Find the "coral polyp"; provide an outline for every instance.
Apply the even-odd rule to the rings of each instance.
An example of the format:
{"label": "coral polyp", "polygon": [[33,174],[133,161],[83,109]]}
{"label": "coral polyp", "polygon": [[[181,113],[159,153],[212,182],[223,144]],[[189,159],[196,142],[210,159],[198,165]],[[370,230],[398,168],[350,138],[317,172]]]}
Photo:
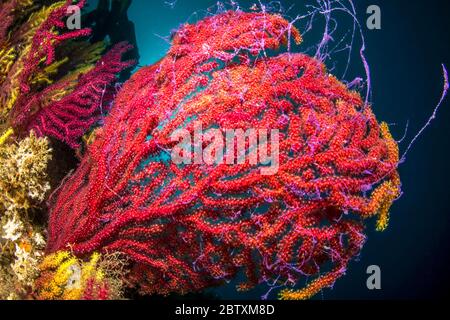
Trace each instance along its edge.
{"label": "coral polyp", "polygon": [[[237,286],[239,290],[249,290],[262,283],[283,288],[278,295],[283,299],[307,299],[330,286],[345,273],[349,262],[359,254],[365,241],[365,220],[372,217],[378,220],[377,228],[382,230],[387,226],[390,206],[400,193],[400,180],[397,171],[400,153],[387,124],[378,122],[369,105],[365,103],[358,92],[352,91],[328,72],[323,63],[305,54],[285,52],[289,41],[301,42],[300,33],[287,20],[276,14],[229,11],[180,28],[173,37],[172,46],[166,56],[156,64],[139,70],[122,88],[105,123],[88,149],[79,167],[53,198],[49,224],[47,254],[54,255],[68,251],[80,259],[89,259],[93,254],[115,252],[127,257],[131,269],[126,281],[140,288],[141,292],[161,294],[194,292],[245,275],[245,280]],[[279,171],[271,176],[261,175],[260,166],[246,162],[236,165],[174,164],[170,159],[170,152],[176,145],[170,136],[180,128],[194,134],[194,122],[200,122],[204,128],[248,130],[253,128],[279,131]],[[317,278],[304,288],[299,288],[300,280],[308,277]]]}

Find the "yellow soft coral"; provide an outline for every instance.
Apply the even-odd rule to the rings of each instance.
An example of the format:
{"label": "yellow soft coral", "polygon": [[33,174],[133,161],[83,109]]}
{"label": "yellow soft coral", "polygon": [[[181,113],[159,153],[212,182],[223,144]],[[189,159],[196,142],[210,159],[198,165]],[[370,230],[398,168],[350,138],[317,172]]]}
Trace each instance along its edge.
{"label": "yellow soft coral", "polygon": [[313,281],[307,286],[303,289],[297,291],[288,289],[282,290],[279,294],[279,300],[307,300],[311,298],[317,294],[326,287],[332,286],[339,277],[343,275],[343,270],[339,268],[318,278]]}
{"label": "yellow soft coral", "polygon": [[9,129],[4,133],[0,136],[0,146],[2,146],[6,141],[14,132],[14,130],[10,128],[11,129]]}
{"label": "yellow soft coral", "polygon": [[[389,178],[384,182],[373,191],[369,203],[366,208],[366,217],[377,216],[378,218],[376,226],[377,231],[385,231],[389,222],[389,210],[396,199],[400,196],[401,190],[401,184],[400,177],[397,171],[396,165],[392,170]],[[398,164],[399,160],[399,149],[397,144],[391,134],[388,125],[385,123],[381,123],[380,128],[382,137],[386,144],[388,152],[388,158],[391,163]]]}
{"label": "yellow soft coral", "polygon": [[40,268],[42,275],[37,282],[38,294],[37,298],[47,300],[71,300],[94,299],[119,299],[122,295],[122,283],[120,279],[120,275],[123,270],[124,262],[116,255],[101,255],[95,252],[86,262],[75,257],[69,251],[63,251],[47,256],[41,264]]}

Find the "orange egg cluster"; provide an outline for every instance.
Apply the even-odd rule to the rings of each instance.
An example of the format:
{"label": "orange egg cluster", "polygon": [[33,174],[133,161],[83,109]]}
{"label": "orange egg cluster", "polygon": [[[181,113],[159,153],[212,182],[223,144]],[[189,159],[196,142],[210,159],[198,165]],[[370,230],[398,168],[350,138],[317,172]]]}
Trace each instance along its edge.
{"label": "orange egg cluster", "polygon": [[[359,254],[365,240],[364,219],[379,215],[379,229],[386,227],[390,205],[400,194],[400,181],[397,173],[398,149],[385,124],[379,125],[369,106],[365,105],[357,92],[353,92],[327,72],[323,64],[304,54],[283,52],[282,46],[293,40],[301,42],[300,34],[290,23],[277,14],[230,12],[206,18],[196,24],[183,26],[173,37],[173,44],[167,55],[155,65],[141,69],[122,89],[108,118],[74,175],[70,177],[54,200],[50,218],[48,252],[53,253],[70,248],[78,258],[88,257],[95,252],[120,252],[132,262],[127,281],[140,287],[143,292],[163,294],[192,292],[233,279],[239,274],[245,274],[245,281],[238,286],[238,290],[248,290],[261,283],[292,288],[281,292],[280,297],[286,299],[309,298],[344,274],[349,261]],[[167,157],[174,146],[171,136],[174,131],[183,129],[193,133],[195,120],[205,128],[228,129],[277,129],[280,134],[280,166],[277,174],[266,176],[261,174],[259,165],[248,163],[234,165],[176,164]],[[297,283],[306,276],[319,277],[305,288],[294,292]]]}

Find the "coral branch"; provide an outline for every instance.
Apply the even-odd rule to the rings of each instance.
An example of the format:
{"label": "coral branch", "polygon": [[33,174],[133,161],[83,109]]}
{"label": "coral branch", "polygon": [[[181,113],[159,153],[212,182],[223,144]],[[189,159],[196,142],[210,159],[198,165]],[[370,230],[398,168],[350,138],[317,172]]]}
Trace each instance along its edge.
{"label": "coral branch", "polygon": [[[121,58],[124,52],[131,48],[127,44],[123,43],[117,45],[100,60],[92,70],[87,73],[80,76],[78,83],[73,92],[62,99],[42,109],[31,117],[28,117],[28,130],[33,130],[41,136],[51,136],[65,142],[73,148],[78,148],[80,139],[93,125],[98,123],[104,112],[108,111],[112,96],[111,91],[114,90],[114,85],[116,81],[116,75],[126,68],[132,65],[135,62],[121,62]],[[36,101],[30,101],[25,107],[26,110],[30,110]],[[54,87],[51,86],[43,92],[41,96],[45,96],[48,91],[53,91]]]}

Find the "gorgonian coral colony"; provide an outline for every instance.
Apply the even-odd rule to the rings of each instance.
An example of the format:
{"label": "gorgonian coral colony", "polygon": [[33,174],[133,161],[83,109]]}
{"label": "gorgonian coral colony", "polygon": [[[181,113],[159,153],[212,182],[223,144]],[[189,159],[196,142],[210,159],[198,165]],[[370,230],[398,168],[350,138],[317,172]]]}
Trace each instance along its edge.
{"label": "gorgonian coral colony", "polygon": [[[116,82],[116,74],[132,64],[130,62],[121,62],[121,56],[130,47],[121,43],[102,58],[105,43],[90,44],[86,41],[75,41],[75,39],[90,35],[90,29],[67,31],[65,21],[69,6],[74,2],[69,0],[55,2],[46,6],[47,1],[10,0],[0,4],[0,17],[3,17],[0,32],[0,125],[12,128],[18,136],[27,135],[30,130],[34,130],[39,136],[50,136],[62,141],[74,148],[79,146],[80,139],[100,118],[102,109],[106,111],[112,99],[111,86]],[[87,1],[83,0],[76,3],[81,9]]]}
{"label": "gorgonian coral colony", "polygon": [[[400,181],[396,170],[399,158],[397,145],[390,135],[387,125],[378,123],[369,106],[364,104],[359,94],[350,90],[329,73],[321,62],[304,54],[283,52],[283,48],[292,37],[298,44],[301,40],[299,32],[280,16],[264,13],[229,12],[203,19],[195,25],[185,25],[174,35],[172,47],[164,58],[155,65],[141,69],[122,89],[108,118],[78,168],[61,189],[52,206],[48,232],[47,263],[42,267],[46,274],[57,268],[49,262],[68,250],[81,259],[89,259],[94,253],[119,252],[131,262],[131,271],[127,276],[129,282],[139,286],[143,292],[161,294],[193,292],[233,279],[240,271],[247,277],[237,289],[248,290],[262,283],[286,287],[278,293],[281,299],[304,299],[312,296],[344,274],[349,261],[359,254],[365,240],[364,220],[377,215],[379,230],[386,228],[389,208],[400,192]],[[170,137],[175,130],[183,128],[194,134],[194,120],[202,122],[203,128],[236,129],[278,129],[280,133],[280,169],[274,176],[263,176],[258,165],[245,164],[239,165],[176,165],[165,156],[176,144]],[[303,289],[293,290],[303,276],[317,277]],[[52,287],[44,282],[40,289],[47,297],[51,296]],[[269,49],[277,53],[272,56],[264,54]]]}

